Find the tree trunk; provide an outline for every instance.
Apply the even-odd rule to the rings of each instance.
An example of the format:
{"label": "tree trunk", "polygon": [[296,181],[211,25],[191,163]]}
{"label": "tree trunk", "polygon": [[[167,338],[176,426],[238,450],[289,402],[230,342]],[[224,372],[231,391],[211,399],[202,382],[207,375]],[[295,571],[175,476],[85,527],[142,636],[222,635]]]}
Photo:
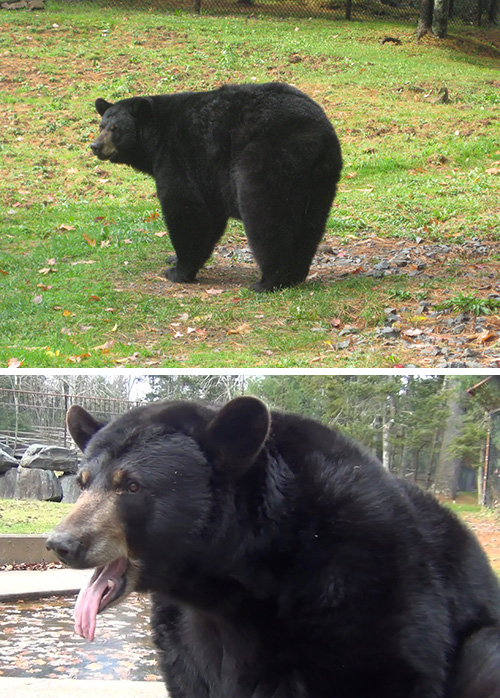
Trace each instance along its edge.
{"label": "tree trunk", "polygon": [[454,441],[460,433],[460,425],[463,413],[463,409],[460,398],[462,389],[458,378],[447,376],[443,385],[444,390],[448,390],[448,416],[445,425],[434,483],[434,491],[454,500],[456,499],[458,488],[458,477],[461,464],[461,460],[451,454],[451,447]]}
{"label": "tree trunk", "polygon": [[497,24],[498,20],[498,16],[499,2],[498,0],[490,0],[488,11],[488,24]]}
{"label": "tree trunk", "polygon": [[434,6],[434,0],[422,0],[419,22],[417,30],[417,40],[419,39],[427,33],[432,31],[432,22]]}
{"label": "tree trunk", "polygon": [[388,472],[391,468],[391,444],[390,439],[392,428],[394,424],[394,420],[396,408],[394,395],[389,394],[386,399],[386,403],[384,413],[384,419],[382,433],[382,464]]}
{"label": "tree trunk", "polygon": [[449,6],[449,0],[435,0],[432,24],[432,31],[437,37],[442,38],[446,35],[447,31],[448,14]]}

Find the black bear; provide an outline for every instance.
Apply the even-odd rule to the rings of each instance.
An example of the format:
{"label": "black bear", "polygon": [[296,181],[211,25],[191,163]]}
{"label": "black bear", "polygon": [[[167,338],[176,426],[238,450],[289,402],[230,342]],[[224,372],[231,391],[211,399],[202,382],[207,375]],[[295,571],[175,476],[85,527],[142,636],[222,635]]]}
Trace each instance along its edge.
{"label": "black bear", "polygon": [[257,398],[241,397],[221,406],[182,402],[156,403],[134,409],[106,425],[75,405],[67,415],[69,431],[85,453],[78,475],[82,493],[74,509],[46,541],[64,563],[77,568],[97,567],[88,587],[80,591],[75,614],[77,632],[92,640],[97,614],[135,590],[153,594],[152,629],[170,698],[498,698],[500,694],[500,594],[498,582],[476,539],[454,515],[416,488],[394,478],[355,442],[312,420],[269,410]]}
{"label": "black bear", "polygon": [[176,264],[164,272],[169,280],[177,282],[192,282],[223,234],[229,217],[242,219],[253,255],[261,269],[262,279],[253,286],[256,291],[267,291],[295,285],[305,280],[316,249],[323,235],[342,167],[340,146],[333,128],[322,108],[305,94],[287,84],[270,83],[259,85],[228,85],[212,91],[129,98],[112,104],[102,99],[96,99],[96,109],[102,117],[101,133],[90,147],[100,159],[129,165],[154,177],[164,217],[176,254]]}

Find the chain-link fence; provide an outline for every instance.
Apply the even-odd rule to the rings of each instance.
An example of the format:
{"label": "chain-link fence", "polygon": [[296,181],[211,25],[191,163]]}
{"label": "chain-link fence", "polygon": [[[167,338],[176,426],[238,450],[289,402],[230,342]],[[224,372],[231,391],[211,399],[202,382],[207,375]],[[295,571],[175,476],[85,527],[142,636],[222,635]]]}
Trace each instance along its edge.
{"label": "chain-link fence", "polygon": [[[423,0],[66,0],[67,4],[107,8],[122,8],[128,10],[148,10],[174,12],[179,10],[196,13],[253,16],[267,15],[279,17],[295,16],[300,17],[325,17],[333,19],[362,20],[399,20],[417,24],[420,16]],[[457,22],[473,25],[497,24],[500,0],[448,0],[448,13],[450,25]]]}
{"label": "chain-link fence", "polygon": [[0,388],[0,445],[4,444],[12,448],[17,455],[21,455],[29,444],[36,442],[41,444],[69,446],[71,442],[66,426],[65,418],[68,408],[74,402],[90,411],[97,419],[108,421],[140,403],[121,398],[102,397],[80,394],[76,395],[69,389],[65,392],[52,392],[31,390]]}

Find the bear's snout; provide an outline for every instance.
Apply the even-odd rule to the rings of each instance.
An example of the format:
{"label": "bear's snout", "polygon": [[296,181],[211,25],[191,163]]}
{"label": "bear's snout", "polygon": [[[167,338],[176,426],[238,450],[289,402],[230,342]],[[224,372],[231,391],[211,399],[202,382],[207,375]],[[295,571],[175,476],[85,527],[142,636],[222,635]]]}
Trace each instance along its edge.
{"label": "bear's snout", "polygon": [[55,552],[60,561],[69,566],[76,567],[81,563],[83,556],[83,544],[81,540],[72,534],[65,532],[60,532],[54,531],[49,537],[46,542],[46,548]]}
{"label": "bear's snout", "polygon": [[117,149],[113,143],[112,138],[111,131],[107,130],[103,130],[100,134],[90,146],[93,153],[101,160],[107,160],[117,153]]}
{"label": "bear's snout", "polygon": [[96,141],[94,141],[90,146],[91,149],[94,154],[94,155],[99,156],[99,154],[101,150],[102,144],[101,144]]}

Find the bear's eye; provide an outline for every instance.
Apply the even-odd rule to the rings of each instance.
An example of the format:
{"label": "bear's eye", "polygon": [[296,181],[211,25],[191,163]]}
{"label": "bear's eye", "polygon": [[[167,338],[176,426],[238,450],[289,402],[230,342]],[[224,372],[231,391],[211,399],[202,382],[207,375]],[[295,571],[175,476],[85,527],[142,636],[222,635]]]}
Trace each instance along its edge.
{"label": "bear's eye", "polygon": [[126,491],[133,494],[138,492],[140,489],[140,485],[136,481],[132,480],[128,482],[126,487]]}
{"label": "bear's eye", "polygon": [[109,129],[112,132],[118,132],[119,129],[118,128],[116,125],[111,125]]}

